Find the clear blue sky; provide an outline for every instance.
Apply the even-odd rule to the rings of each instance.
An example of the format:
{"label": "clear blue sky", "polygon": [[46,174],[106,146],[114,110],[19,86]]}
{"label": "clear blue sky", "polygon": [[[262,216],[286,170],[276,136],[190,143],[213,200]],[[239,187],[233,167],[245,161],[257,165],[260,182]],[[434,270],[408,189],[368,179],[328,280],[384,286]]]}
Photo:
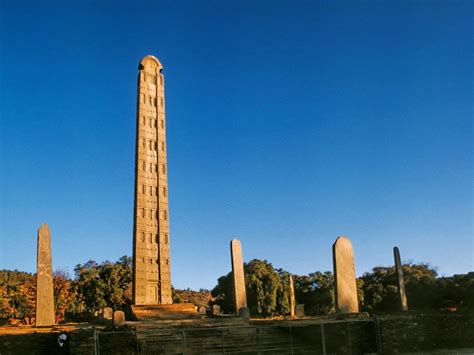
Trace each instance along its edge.
{"label": "clear blue sky", "polygon": [[167,106],[171,259],[173,285],[177,287],[210,288],[230,269],[229,241],[236,237],[242,240],[245,260],[260,258],[298,274],[332,269],[331,246],[337,235],[347,235],[354,243],[357,275],[392,261],[392,247],[398,245],[404,260],[431,263],[443,276],[473,270],[473,44],[473,3],[469,1],[197,1],[193,2],[153,1],[0,1],[1,78],[0,268],[35,271],[36,229],[45,221],[52,230],[53,266],[73,273],[74,265],[90,260],[114,260],[132,251],[136,79],[138,62],[146,54],[156,55],[164,65]]}

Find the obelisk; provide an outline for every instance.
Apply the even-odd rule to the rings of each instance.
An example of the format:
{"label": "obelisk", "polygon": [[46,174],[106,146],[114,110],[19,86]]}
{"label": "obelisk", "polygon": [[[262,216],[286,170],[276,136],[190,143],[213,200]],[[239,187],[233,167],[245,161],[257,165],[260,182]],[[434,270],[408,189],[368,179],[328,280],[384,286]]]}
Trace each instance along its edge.
{"label": "obelisk", "polygon": [[52,267],[51,244],[50,231],[47,224],[42,224],[38,230],[37,243],[37,261],[36,294],[36,326],[45,326],[54,325],[55,321],[54,308],[54,299],[53,284]]}
{"label": "obelisk", "polygon": [[289,279],[290,297],[290,315],[291,317],[295,317],[295,306],[296,308],[295,293],[294,284],[292,275],[289,275]]}
{"label": "obelisk", "polygon": [[233,239],[230,244],[231,248],[232,272],[232,276],[234,295],[234,299],[235,311],[238,316],[243,308],[247,308],[247,301],[246,294],[245,279],[243,265],[243,260],[241,243],[238,239]]}
{"label": "obelisk", "polygon": [[400,308],[403,312],[408,310],[408,305],[406,293],[405,288],[405,284],[404,280],[403,269],[401,261],[400,254],[398,247],[394,247],[393,251],[394,255],[394,258],[395,268],[397,276],[397,284],[398,298],[400,303]]}
{"label": "obelisk", "polygon": [[133,253],[133,301],[135,305],[172,304],[170,272],[169,224],[166,137],[166,128],[163,66],[155,56],[145,56],[140,62],[139,66],[137,92],[136,141],[135,190]]}
{"label": "obelisk", "polygon": [[333,262],[335,286],[335,294],[336,312],[341,314],[354,313],[358,313],[359,311],[354,261],[353,250],[351,241],[347,237],[342,236],[338,237],[333,245]]}

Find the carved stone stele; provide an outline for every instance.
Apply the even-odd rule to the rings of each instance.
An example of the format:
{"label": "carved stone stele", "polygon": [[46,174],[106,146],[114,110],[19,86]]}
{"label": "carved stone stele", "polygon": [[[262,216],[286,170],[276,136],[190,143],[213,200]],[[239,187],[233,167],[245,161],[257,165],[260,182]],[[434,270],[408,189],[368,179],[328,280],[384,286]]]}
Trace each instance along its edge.
{"label": "carved stone stele", "polygon": [[400,308],[403,312],[408,310],[408,305],[406,293],[405,289],[405,285],[402,265],[401,261],[400,254],[398,247],[394,247],[393,251],[394,255],[395,267],[397,275],[397,286],[398,296],[400,304]]}
{"label": "carved stone stele", "polygon": [[336,240],[332,247],[333,251],[333,264],[334,272],[335,290],[336,312],[344,314],[347,313],[358,313],[359,311],[356,280],[354,262],[353,250],[351,241],[347,237],[341,236],[336,239]]}
{"label": "carved stone stele", "polygon": [[241,244],[239,240],[235,239],[230,242],[231,249],[232,269],[232,277],[234,293],[234,299],[235,311],[238,316],[241,308],[247,307],[247,301],[245,283],[245,279],[243,265],[243,260]]}
{"label": "carved stone stele", "polygon": [[37,245],[37,266],[36,289],[36,326],[45,326],[54,325],[55,321],[54,306],[53,278],[52,269],[51,242],[49,226],[46,224],[42,224],[38,230]]}
{"label": "carved stone stele", "polygon": [[172,303],[170,261],[169,223],[167,170],[166,129],[165,100],[163,66],[156,57],[147,55],[139,63],[137,90],[135,186],[133,252],[133,305],[163,305]]}
{"label": "carved stone stele", "polygon": [[289,279],[290,295],[290,315],[291,317],[295,317],[295,305],[296,307],[295,295],[294,284],[292,275],[289,275]]}

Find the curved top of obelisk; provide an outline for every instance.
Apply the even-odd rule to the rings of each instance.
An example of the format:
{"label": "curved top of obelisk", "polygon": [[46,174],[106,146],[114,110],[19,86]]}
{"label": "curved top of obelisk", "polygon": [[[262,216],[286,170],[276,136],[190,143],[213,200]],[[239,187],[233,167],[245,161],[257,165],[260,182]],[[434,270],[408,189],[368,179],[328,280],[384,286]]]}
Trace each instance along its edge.
{"label": "curved top of obelisk", "polygon": [[159,73],[162,71],[163,67],[161,63],[155,56],[151,55],[145,55],[141,60],[139,66],[139,70],[145,70],[149,72],[154,71],[157,73]]}

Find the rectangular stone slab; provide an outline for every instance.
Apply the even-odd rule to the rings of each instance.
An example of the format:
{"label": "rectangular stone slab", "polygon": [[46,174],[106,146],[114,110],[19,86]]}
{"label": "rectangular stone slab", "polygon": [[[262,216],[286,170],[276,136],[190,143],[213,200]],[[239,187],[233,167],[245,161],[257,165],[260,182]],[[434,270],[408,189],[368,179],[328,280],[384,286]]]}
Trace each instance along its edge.
{"label": "rectangular stone slab", "polygon": [[247,303],[245,283],[245,279],[243,265],[243,260],[241,244],[239,240],[235,239],[230,242],[231,249],[232,269],[232,277],[234,292],[234,299],[235,311],[238,315],[240,310],[243,307],[247,307]]}
{"label": "rectangular stone slab", "polygon": [[355,313],[359,312],[357,293],[357,289],[355,272],[353,251],[351,242],[347,237],[342,236],[337,238],[333,246],[333,261],[335,285],[335,291],[336,311],[339,313]]}
{"label": "rectangular stone slab", "polygon": [[37,280],[36,291],[36,326],[47,326],[55,324],[54,303],[53,278],[52,269],[51,243],[50,236],[50,231],[47,224],[42,224],[38,231],[37,244]]}

